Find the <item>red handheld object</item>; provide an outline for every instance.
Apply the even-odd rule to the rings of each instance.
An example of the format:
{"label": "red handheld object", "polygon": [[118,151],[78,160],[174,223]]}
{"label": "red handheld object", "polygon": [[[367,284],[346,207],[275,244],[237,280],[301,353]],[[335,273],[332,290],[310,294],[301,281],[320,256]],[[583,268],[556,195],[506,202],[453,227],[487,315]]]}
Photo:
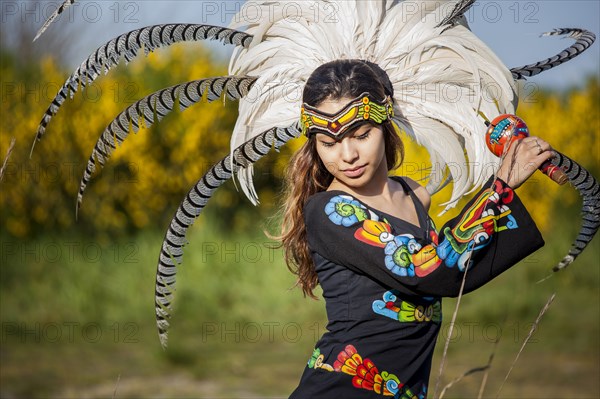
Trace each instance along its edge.
{"label": "red handheld object", "polygon": [[[486,135],[486,143],[488,147],[496,156],[500,157],[503,153],[505,146],[516,140],[519,140],[530,136],[528,127],[522,119],[514,115],[506,114],[502,114],[494,119],[491,123],[485,123],[489,126]],[[547,160],[540,166],[540,170],[558,184],[562,185],[569,179],[562,170]]]}

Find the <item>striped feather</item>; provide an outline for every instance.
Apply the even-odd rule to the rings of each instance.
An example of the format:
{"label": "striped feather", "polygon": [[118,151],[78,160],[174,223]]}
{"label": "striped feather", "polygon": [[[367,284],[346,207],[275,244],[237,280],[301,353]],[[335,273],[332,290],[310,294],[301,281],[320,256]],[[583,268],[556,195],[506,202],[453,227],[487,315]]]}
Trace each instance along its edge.
{"label": "striped feather", "polygon": [[101,169],[114,151],[127,137],[130,131],[130,125],[135,133],[140,129],[140,122],[147,127],[160,120],[178,106],[182,111],[201,100],[205,94],[209,102],[219,99],[224,91],[230,100],[239,99],[245,96],[253,85],[257,78],[244,76],[240,77],[234,76],[224,76],[197,80],[169,87],[151,94],[128,107],[115,118],[102,133],[95,146],[89,159],[81,181],[77,200],[76,215],[81,205],[83,194],[93,174],[97,168]]}
{"label": "striped feather", "polygon": [[112,68],[117,65],[123,56],[128,63],[143,49],[146,55],[159,47],[166,46],[179,42],[207,40],[221,40],[225,43],[243,47],[248,47],[252,41],[252,36],[243,32],[218,26],[191,24],[164,24],[150,26],[128,32],[113,39],[96,49],[65,82],[49,106],[40,122],[31,151],[32,153],[36,142],[41,139],[51,118],[56,114],[68,96],[72,97],[80,86],[84,88],[98,78],[102,72],[106,73]]}
{"label": "striped feather", "polygon": [[194,186],[180,205],[167,230],[159,258],[156,275],[155,296],[155,308],[157,325],[160,342],[164,349],[167,345],[167,332],[169,325],[171,306],[175,289],[177,266],[182,265],[183,248],[186,243],[186,234],[188,229],[202,212],[207,203],[217,189],[224,183],[232,177],[232,173],[241,167],[246,167],[257,161],[269,152],[271,148],[278,149],[289,140],[298,136],[301,132],[297,123],[286,128],[272,128],[239,146],[233,153],[233,164],[231,158],[231,154],[224,158],[212,167]]}
{"label": "striped feather", "polygon": [[465,13],[469,10],[476,1],[477,0],[462,0],[455,4],[453,11],[439,23],[436,27],[441,27],[447,25],[455,25],[459,19],[463,17]]}
{"label": "striped feather", "polygon": [[45,22],[39,30],[33,40],[35,42],[53,22],[69,7],[74,4],[76,0],[64,0],[64,1]]}
{"label": "striped feather", "polygon": [[558,54],[554,56],[535,63],[510,69],[512,75],[515,80],[524,79],[527,77],[531,77],[560,65],[574,58],[582,53],[590,47],[594,42],[596,38],[595,34],[585,29],[573,28],[561,28],[542,34],[542,36],[547,36],[566,35],[571,38],[576,39],[575,43]]}
{"label": "striped feather", "polygon": [[582,210],[582,226],[579,233],[567,255],[552,270],[556,272],[565,268],[575,260],[593,238],[600,226],[600,185],[595,177],[588,171],[576,162],[563,154],[557,152],[557,156],[551,160],[552,164],[562,169],[568,177],[570,182],[579,192],[583,199]]}

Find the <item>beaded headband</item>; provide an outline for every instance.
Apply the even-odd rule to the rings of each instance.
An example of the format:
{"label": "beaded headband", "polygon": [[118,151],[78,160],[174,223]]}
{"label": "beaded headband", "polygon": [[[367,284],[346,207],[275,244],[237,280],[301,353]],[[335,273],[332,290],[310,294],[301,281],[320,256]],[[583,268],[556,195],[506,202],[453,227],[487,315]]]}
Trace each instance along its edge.
{"label": "beaded headband", "polygon": [[392,101],[388,95],[381,101],[377,100],[366,91],[358,97],[352,100],[340,111],[334,114],[324,113],[316,108],[304,103],[301,112],[302,133],[308,137],[314,134],[322,133],[335,139],[341,138],[349,131],[350,127],[358,123],[368,121],[372,121],[377,124],[381,124],[394,116]]}

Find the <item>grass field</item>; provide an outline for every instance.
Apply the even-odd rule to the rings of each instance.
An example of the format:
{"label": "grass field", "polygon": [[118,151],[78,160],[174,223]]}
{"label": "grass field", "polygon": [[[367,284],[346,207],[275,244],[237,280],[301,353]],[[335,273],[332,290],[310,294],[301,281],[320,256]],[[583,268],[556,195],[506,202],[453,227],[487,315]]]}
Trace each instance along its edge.
{"label": "grass field", "polygon": [[[2,238],[0,389],[2,398],[67,397],[184,397],[215,398],[286,397],[296,385],[315,342],[325,330],[326,320],[323,301],[304,299],[298,289],[292,289],[294,279],[283,263],[280,249],[271,249],[268,240],[210,230],[202,219],[188,237],[192,243],[187,248],[179,273],[178,288],[168,350],[161,350],[154,325],[154,273],[163,233],[148,232],[126,239],[87,240],[83,234],[66,237],[51,237],[25,242]],[[600,289],[600,246],[597,238],[573,266],[540,284],[536,284],[566,252],[578,226],[572,222],[555,234],[546,234],[547,246],[479,291],[464,296],[448,353],[442,385],[469,369],[486,364],[494,346],[494,341],[499,338],[484,397],[494,397],[533,321],[552,293],[557,295],[500,393],[501,398],[596,398],[600,396]],[[466,378],[447,391],[446,398],[477,398],[483,374],[479,373]],[[455,300],[444,301],[444,324],[437,348],[431,380],[433,390]]]}

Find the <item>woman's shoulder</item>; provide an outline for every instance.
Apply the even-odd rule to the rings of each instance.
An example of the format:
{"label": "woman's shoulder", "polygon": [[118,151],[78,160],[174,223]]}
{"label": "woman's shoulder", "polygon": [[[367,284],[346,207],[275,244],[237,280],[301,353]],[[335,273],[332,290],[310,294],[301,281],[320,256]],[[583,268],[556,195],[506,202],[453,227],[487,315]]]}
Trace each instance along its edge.
{"label": "woman's shoulder", "polygon": [[360,201],[348,193],[338,190],[333,190],[329,191],[321,191],[310,196],[305,203],[304,208],[304,212],[305,222],[319,220],[326,218],[332,221],[336,224],[341,224],[347,227],[364,219],[379,220],[379,216],[372,210]]}
{"label": "woman's shoulder", "polygon": [[330,198],[334,196],[333,195],[331,191],[320,191],[309,196],[304,204],[304,209],[311,208],[324,201],[326,201]]}
{"label": "woman's shoulder", "polygon": [[315,227],[322,233],[327,229],[323,230],[323,227],[327,226],[331,227],[336,226],[350,227],[361,223],[368,219],[376,222],[382,220],[377,211],[373,210],[363,203],[346,192],[337,190],[323,191],[312,195],[308,200],[304,206],[304,221],[310,235],[310,226]]}
{"label": "woman's shoulder", "polygon": [[413,191],[424,207],[426,211],[430,211],[429,210],[431,203],[431,196],[425,187],[420,184],[416,181],[408,177],[404,176],[392,176],[392,178],[398,181],[403,180],[409,188]]}

